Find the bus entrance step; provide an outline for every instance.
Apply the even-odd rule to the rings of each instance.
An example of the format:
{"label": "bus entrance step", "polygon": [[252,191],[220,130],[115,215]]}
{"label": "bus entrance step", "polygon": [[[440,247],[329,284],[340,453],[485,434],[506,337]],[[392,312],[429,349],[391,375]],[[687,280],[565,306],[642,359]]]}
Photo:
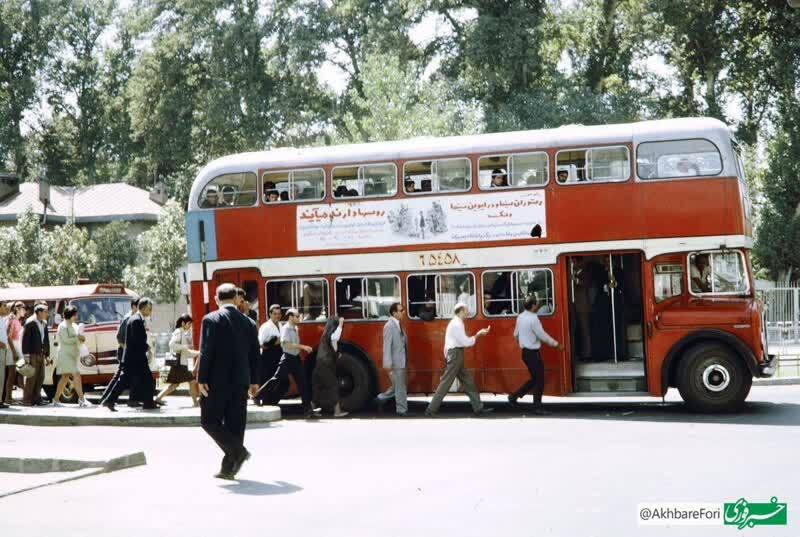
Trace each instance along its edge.
{"label": "bus entrance step", "polygon": [[576,381],[577,392],[647,392],[646,379],[642,377],[632,378],[627,377],[621,378],[598,378],[578,377]]}

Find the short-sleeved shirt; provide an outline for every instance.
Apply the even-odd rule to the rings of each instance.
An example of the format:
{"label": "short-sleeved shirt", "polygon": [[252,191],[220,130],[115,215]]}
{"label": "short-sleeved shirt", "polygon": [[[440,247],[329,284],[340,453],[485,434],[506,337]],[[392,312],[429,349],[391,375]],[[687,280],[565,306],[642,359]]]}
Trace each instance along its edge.
{"label": "short-sleeved shirt", "polygon": [[296,348],[288,349],[285,344],[290,343],[299,344],[300,342],[298,333],[296,327],[292,327],[287,323],[281,328],[281,343],[282,349],[285,354],[295,355],[299,354]]}

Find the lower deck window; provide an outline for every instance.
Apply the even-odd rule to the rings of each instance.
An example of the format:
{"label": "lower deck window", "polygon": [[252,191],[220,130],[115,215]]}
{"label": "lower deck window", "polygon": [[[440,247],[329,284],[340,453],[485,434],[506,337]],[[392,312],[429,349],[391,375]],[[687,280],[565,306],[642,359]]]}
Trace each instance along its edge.
{"label": "lower deck window", "polygon": [[323,321],[327,318],[329,309],[328,304],[328,282],[323,279],[295,279],[291,280],[270,281],[266,284],[267,309],[274,305],[279,305],[283,316],[289,308],[296,308],[299,312],[301,321]]}
{"label": "lower deck window", "polygon": [[471,273],[444,273],[442,274],[416,274],[408,276],[408,312],[410,317],[425,320],[431,320],[435,318],[444,319],[452,318],[455,305],[459,303],[466,303],[470,318],[477,312],[474,277]]}
{"label": "lower deck window", "polygon": [[528,297],[534,297],[538,306],[537,314],[542,315],[550,315],[554,310],[552,272],[547,269],[523,269],[510,271],[485,271],[482,276],[483,291],[484,295],[483,306],[484,315],[491,316],[517,315],[524,310],[523,304]]}
{"label": "lower deck window", "polygon": [[740,251],[710,251],[691,253],[688,258],[690,287],[693,294],[746,294],[749,290],[748,278],[743,256]]}
{"label": "lower deck window", "polygon": [[337,315],[347,319],[389,319],[389,307],[394,303],[400,301],[400,287],[399,278],[395,276],[380,276],[378,277],[361,277],[337,278],[335,285]]}

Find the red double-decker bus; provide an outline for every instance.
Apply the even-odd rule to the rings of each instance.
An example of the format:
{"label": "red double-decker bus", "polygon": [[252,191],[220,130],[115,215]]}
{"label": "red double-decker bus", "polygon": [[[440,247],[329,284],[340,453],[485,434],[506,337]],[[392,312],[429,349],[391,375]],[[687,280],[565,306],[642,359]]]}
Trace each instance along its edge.
{"label": "red double-decker bus", "polygon": [[390,381],[380,366],[383,324],[393,301],[407,305],[409,393],[432,393],[443,369],[443,333],[456,302],[469,304],[468,332],[492,324],[491,335],[466,353],[466,363],[482,392],[512,393],[528,376],[511,333],[526,296],[536,296],[544,329],[565,345],[565,351],[543,348],[547,395],[662,395],[674,385],[691,408],[707,411],[736,409],[745,401],[754,378],[774,373],[774,359],[768,355],[761,306],[755,296],[749,254],[752,244],[750,205],[741,161],[728,126],[714,119],[689,118],[600,126],[568,126],[555,129],[237,154],[213,161],[200,172],[193,184],[186,221],[189,260],[188,275],[193,313],[199,317],[213,307],[215,286],[228,281],[243,286],[262,321],[268,304],[297,308],[302,314],[301,339],[310,345],[318,341],[325,318],[335,314],[347,319],[340,349],[340,386],[346,407],[357,410]]}

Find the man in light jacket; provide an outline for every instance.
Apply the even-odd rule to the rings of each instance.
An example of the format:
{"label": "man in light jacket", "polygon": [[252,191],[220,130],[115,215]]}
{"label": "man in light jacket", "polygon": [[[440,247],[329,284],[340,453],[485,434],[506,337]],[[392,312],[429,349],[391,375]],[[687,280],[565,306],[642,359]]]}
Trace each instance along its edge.
{"label": "man in light jacket", "polygon": [[395,398],[397,416],[406,416],[408,412],[406,381],[407,353],[407,339],[400,322],[406,309],[399,303],[394,303],[389,307],[390,318],[383,327],[383,367],[388,371],[391,381],[391,386],[384,392],[377,396],[376,403],[380,411],[387,400]]}

